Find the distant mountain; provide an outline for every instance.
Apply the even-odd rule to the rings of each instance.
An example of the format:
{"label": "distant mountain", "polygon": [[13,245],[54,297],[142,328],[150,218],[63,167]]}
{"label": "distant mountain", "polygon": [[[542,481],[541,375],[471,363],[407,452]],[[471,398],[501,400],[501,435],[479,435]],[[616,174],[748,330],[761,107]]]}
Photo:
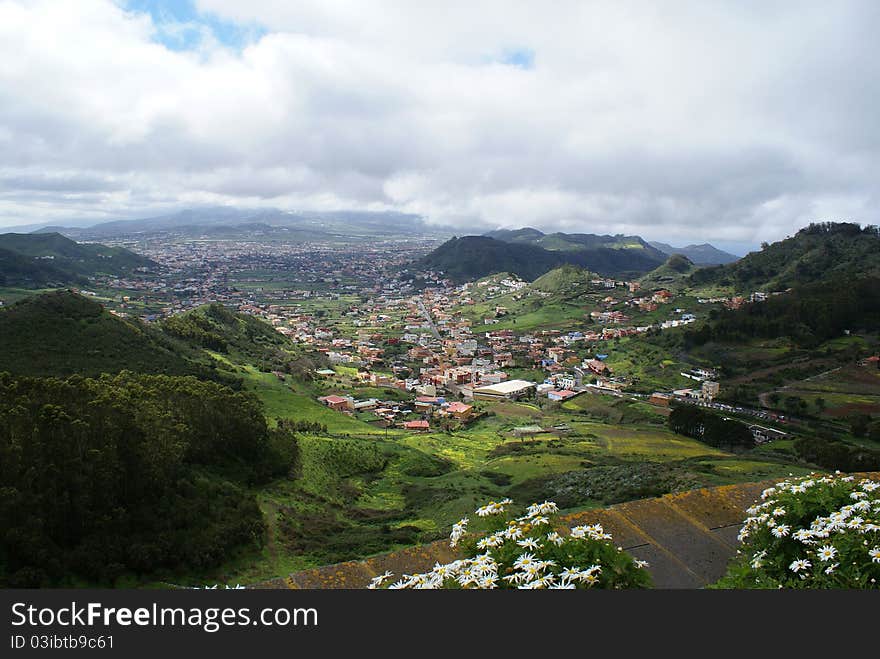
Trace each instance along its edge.
{"label": "distant mountain", "polygon": [[98,244],[80,244],[57,233],[25,234],[7,233],[0,235],[0,285],[27,287],[84,283],[86,277],[102,274],[121,276],[128,274],[139,268],[156,267],[156,262],[123,248],[109,247]]}
{"label": "distant mountain", "polygon": [[810,283],[866,276],[880,276],[880,230],[876,227],[863,227],[854,223],[828,223],[810,224],[789,238],[762,247],[761,251],[753,252],[732,264],[703,268],[690,275],[690,282],[695,286],[730,286],[742,293],[754,291],[773,291]]}
{"label": "distant mountain", "polygon": [[478,279],[488,275],[504,272],[511,272],[530,282],[563,262],[558,255],[536,246],[510,243],[483,236],[465,236],[461,238],[454,237],[440,246],[418,262],[420,268],[443,272],[449,278],[460,282]]}
{"label": "distant mountain", "polygon": [[718,265],[730,263],[739,259],[740,257],[716,248],[709,243],[688,245],[680,248],[674,247],[662,242],[650,241],[649,244],[658,250],[668,255],[680,254],[686,257],[693,263],[697,265]]}
{"label": "distant mountain", "polygon": [[244,209],[224,207],[210,207],[184,210],[171,214],[146,218],[105,222],[88,227],[42,228],[40,232],[52,229],[74,238],[100,239],[112,237],[159,233],[171,233],[188,236],[211,235],[215,237],[246,238],[258,232],[265,238],[275,238],[290,241],[327,241],[346,242],[373,238],[446,237],[454,233],[453,229],[429,223],[419,216],[394,212],[320,211],[297,212],[277,209]]}
{"label": "distant mountain", "polygon": [[[511,241],[497,239],[490,236],[466,236],[449,240],[419,261],[417,267],[442,272],[455,281],[467,281],[502,272],[510,272],[530,281],[557,267],[567,264],[575,265],[607,276],[627,276],[648,272],[664,261],[666,257],[649,246],[633,248],[599,247],[594,245],[611,243],[603,239],[613,237],[581,236],[573,233],[566,238],[585,238],[581,247],[568,249],[549,249],[533,244],[530,238]],[[599,239],[592,242],[586,239]]]}
{"label": "distant mountain", "polygon": [[663,262],[667,255],[655,248],[638,236],[585,234],[581,233],[574,233],[570,234],[559,232],[546,234],[532,227],[514,230],[505,229],[487,232],[486,236],[507,242],[535,245],[551,251],[582,251],[602,249],[634,250],[640,252],[659,263]]}

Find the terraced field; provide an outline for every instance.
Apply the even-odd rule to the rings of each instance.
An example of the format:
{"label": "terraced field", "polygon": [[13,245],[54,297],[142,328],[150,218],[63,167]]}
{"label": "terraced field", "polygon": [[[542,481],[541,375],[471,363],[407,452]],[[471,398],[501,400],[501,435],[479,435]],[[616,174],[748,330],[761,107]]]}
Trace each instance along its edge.
{"label": "terraced field", "polygon": [[[272,375],[246,369],[246,386],[261,396],[269,419],[288,418],[316,421],[327,425],[327,435],[301,435],[302,469],[293,479],[283,479],[256,493],[269,525],[267,544],[260,552],[232,559],[223,569],[202,578],[228,582],[255,582],[301,569],[389,551],[440,538],[454,522],[488,500],[512,496],[517,500],[535,497],[559,498],[567,510],[583,510],[626,500],[700,486],[742,482],[798,472],[798,468],[772,454],[734,456],[667,431],[661,414],[650,406],[606,396],[584,395],[562,406],[507,402],[482,404],[488,415],[461,431],[414,434],[378,428],[326,408],[315,400],[318,385],[284,382]],[[526,425],[549,426],[565,422],[571,431],[559,435],[545,434],[526,439],[514,437],[513,428]]]}

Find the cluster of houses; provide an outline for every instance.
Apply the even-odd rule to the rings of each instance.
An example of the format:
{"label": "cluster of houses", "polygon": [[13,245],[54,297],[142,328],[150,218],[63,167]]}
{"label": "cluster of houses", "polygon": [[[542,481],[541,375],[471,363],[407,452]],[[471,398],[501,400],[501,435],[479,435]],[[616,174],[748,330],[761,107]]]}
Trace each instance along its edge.
{"label": "cluster of houses", "polygon": [[419,396],[407,403],[392,401],[384,401],[374,398],[359,400],[351,396],[333,394],[321,397],[318,400],[332,410],[348,414],[363,413],[369,412],[384,426],[396,426],[412,431],[431,431],[431,419],[449,419],[464,424],[476,416],[475,406],[457,401],[447,401],[443,396]]}

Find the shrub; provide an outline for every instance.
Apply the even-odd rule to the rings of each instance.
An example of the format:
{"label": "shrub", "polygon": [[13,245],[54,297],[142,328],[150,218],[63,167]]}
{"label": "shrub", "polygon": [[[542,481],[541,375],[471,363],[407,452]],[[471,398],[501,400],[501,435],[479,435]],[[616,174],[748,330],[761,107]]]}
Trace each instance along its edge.
{"label": "shrub", "polygon": [[852,476],[843,476],[838,473],[833,476],[818,477],[814,475],[783,482],[764,491],[760,502],[750,508],[740,534],[743,544],[727,573],[715,586],[723,588],[877,588],[880,577],[880,527],[877,523],[880,512],[880,483],[867,479],[857,480]]}
{"label": "shrub", "polygon": [[488,528],[485,533],[468,532],[469,519],[465,518],[454,525],[450,537],[450,547],[461,546],[465,557],[445,565],[437,564],[430,572],[402,576],[398,581],[388,584],[393,576],[389,571],[373,579],[368,587],[373,589],[385,586],[392,589],[481,589],[508,588],[529,589],[642,588],[650,586],[650,576],[645,569],[647,563],[637,560],[611,543],[612,538],[599,524],[571,527],[560,534],[556,517],[558,506],[552,502],[531,505],[522,516],[512,518],[507,512],[513,501],[506,499],[500,502],[491,502],[477,510],[476,514]]}

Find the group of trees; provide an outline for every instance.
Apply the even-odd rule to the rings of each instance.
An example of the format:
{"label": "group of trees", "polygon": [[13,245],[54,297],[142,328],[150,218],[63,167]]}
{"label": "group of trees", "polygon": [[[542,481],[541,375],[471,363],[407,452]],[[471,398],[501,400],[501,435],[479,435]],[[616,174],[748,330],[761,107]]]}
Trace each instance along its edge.
{"label": "group of trees", "polygon": [[816,436],[798,438],[794,444],[795,451],[801,459],[827,469],[839,470],[848,472],[871,471],[880,470],[880,451],[874,450],[826,437]]}
{"label": "group of trees", "polygon": [[697,329],[685,333],[689,345],[702,345],[711,341],[742,342],[756,337],[769,338],[787,336],[803,347],[810,348],[830,339],[841,336],[847,331],[876,328],[880,323],[880,277],[864,277],[850,280],[819,283],[800,287],[784,295],[772,296],[765,301],[746,305],[735,311],[717,310],[711,312],[709,321]]}
{"label": "group of trees", "polygon": [[0,373],[0,586],[38,586],[70,584],[75,578],[110,586],[119,575],[205,569],[219,565],[232,551],[261,544],[265,529],[261,511],[247,487],[293,471],[298,453],[295,435],[288,428],[269,429],[258,401],[251,395],[190,377],[122,374],[91,379],[75,376],[65,379],[17,377]]}
{"label": "group of trees", "polygon": [[743,449],[753,447],[755,443],[752,433],[746,425],[734,419],[724,418],[697,406],[689,405],[679,405],[674,408],[668,418],[668,426],[674,432],[691,437],[714,447],[729,450]]}

